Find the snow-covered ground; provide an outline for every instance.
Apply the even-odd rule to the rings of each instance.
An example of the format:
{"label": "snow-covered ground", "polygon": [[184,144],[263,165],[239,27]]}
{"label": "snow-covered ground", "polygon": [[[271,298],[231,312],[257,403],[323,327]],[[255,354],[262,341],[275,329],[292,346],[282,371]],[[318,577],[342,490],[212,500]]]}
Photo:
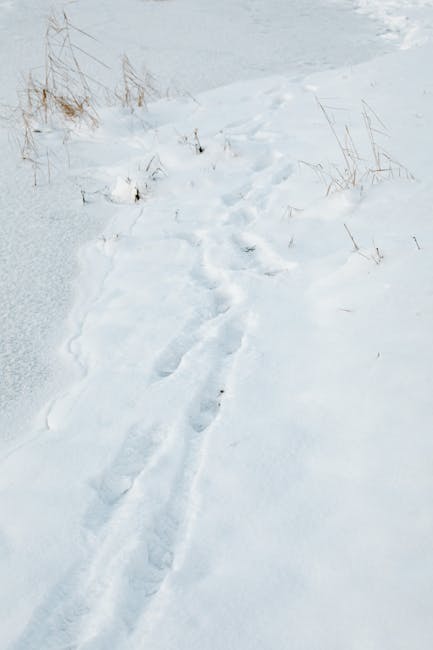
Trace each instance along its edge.
{"label": "snow-covered ground", "polygon": [[[255,66],[225,64],[208,38],[198,42],[196,53],[208,42],[216,61],[209,81],[190,51],[194,95],[156,101],[144,112],[102,107],[100,129],[77,128],[68,142],[69,168],[54,170],[50,187],[42,181],[30,202],[40,215],[50,205],[51,219],[64,210],[51,242],[68,231],[69,270],[63,275],[64,297],[73,271],[72,253],[82,237],[88,239],[79,256],[80,272],[59,355],[68,375],[30,427],[4,442],[0,480],[0,646],[12,650],[196,650],[399,650],[431,648],[432,518],[432,353],[429,342],[433,321],[432,127],[433,85],[429,69],[433,48],[426,37],[433,20],[430,3],[323,3],[270,3],[234,3],[223,17],[204,2],[199,13],[220,29],[224,22],[255,25],[244,59],[254,63],[262,28],[264,53],[282,36],[283,25],[298,17],[297,48],[321,38],[332,54],[310,57],[294,47],[293,65],[284,76],[274,58],[255,72],[269,75],[197,93],[204,87],[251,76]],[[101,38],[119,24],[118,43],[135,47],[140,35],[130,36],[133,18],[125,5],[99,28],[92,5],[81,9],[81,25]],[[150,17],[166,10],[194,28],[197,3],[140,2],[152,35],[158,31]],[[349,26],[368,29],[364,11],[384,22],[370,24],[377,35],[351,59]],[[37,135],[62,162],[65,153],[60,132]],[[179,36],[158,71],[168,79],[172,57],[186,40]],[[344,65],[382,53],[392,45],[395,52],[358,65]],[[57,329],[69,299],[63,297],[63,307],[52,312]],[[74,193],[78,180],[89,202],[82,206]],[[347,164],[358,168],[353,186],[348,181]],[[240,16],[264,16],[255,23],[242,22]],[[318,71],[304,77],[306,61]],[[87,224],[82,235],[74,234],[80,222]],[[189,79],[178,74],[183,89]]]}
{"label": "snow-covered ground", "polygon": [[[210,0],[126,0],[121,3],[111,0],[104,3],[103,12],[99,2],[68,2],[63,5],[74,22],[98,39],[93,52],[111,67],[109,71],[96,65],[96,72],[109,87],[118,74],[120,56],[125,50],[139,67],[143,61],[154,73],[161,88],[170,92],[194,93],[234,81],[283,72],[292,75],[361,61],[388,50],[393,46],[377,36],[384,32],[383,23],[353,13],[351,4],[335,5],[317,0],[289,3],[284,0],[215,3]],[[71,177],[63,183],[60,197],[57,188],[39,187],[37,195],[32,191],[32,175],[19,164],[14,136],[8,122],[0,123],[0,147],[4,154],[0,161],[0,256],[2,272],[0,276],[0,298],[4,308],[0,322],[0,356],[2,376],[0,391],[0,431],[2,439],[14,439],[25,431],[32,413],[58,385],[66,382],[68,374],[52,353],[61,339],[63,322],[71,302],[71,282],[76,271],[76,251],[80,244],[94,236],[104,223],[104,215],[83,216],[77,180]],[[0,90],[1,114],[9,114],[9,107],[16,104],[16,91],[30,69],[37,69],[43,63],[45,22],[53,6],[51,0],[9,1],[0,2],[0,55],[2,63],[2,82]]]}

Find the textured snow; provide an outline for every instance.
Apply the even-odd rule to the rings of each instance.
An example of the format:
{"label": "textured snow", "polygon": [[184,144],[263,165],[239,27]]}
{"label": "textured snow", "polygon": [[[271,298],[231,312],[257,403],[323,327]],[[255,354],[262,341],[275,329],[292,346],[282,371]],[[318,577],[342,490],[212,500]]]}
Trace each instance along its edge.
{"label": "textured snow", "polygon": [[[94,44],[94,53],[113,68],[104,75],[97,65],[96,76],[112,87],[121,54],[126,50],[138,67],[144,62],[156,76],[160,86],[174,92],[195,92],[241,79],[282,72],[293,74],[361,61],[390,47],[375,37],[382,26],[351,11],[316,1],[288,3],[284,0],[218,3],[194,0],[165,2],[132,0],[120,3],[109,0],[102,9],[98,2],[68,3],[66,8],[72,20],[100,40]],[[79,180],[70,178],[58,197],[56,189],[39,188],[37,195],[32,189],[32,173],[17,166],[15,138],[8,125],[0,123],[0,145],[4,154],[0,163],[0,258],[3,271],[0,277],[0,298],[4,306],[0,326],[0,355],[2,379],[0,390],[0,431],[2,440],[10,440],[24,433],[33,412],[57,385],[66,382],[70,373],[52,353],[71,301],[71,283],[76,272],[76,253],[79,245],[94,235],[104,222],[104,217],[93,215],[90,223],[80,208]],[[2,65],[1,105],[12,106],[16,103],[16,90],[30,69],[37,69],[43,62],[45,21],[53,5],[48,0],[30,2],[4,2],[0,4],[0,53]],[[339,33],[338,40],[332,37],[336,29]],[[91,44],[85,40],[85,47],[92,50]]]}
{"label": "textured snow", "polygon": [[[57,360],[67,369],[32,425],[3,443],[0,478],[0,646],[9,650],[227,650],[362,650],[430,650],[433,631],[430,605],[433,574],[431,496],[433,485],[431,424],[433,291],[431,253],[433,242],[431,159],[433,88],[429,67],[433,46],[420,39],[407,40],[406,21],[392,39],[402,50],[355,66],[347,51],[348,25],[369,25],[378,38],[362,52],[360,60],[389,47],[385,33],[347,3],[315,3],[271,4],[276,16],[296,12],[310,48],[308,26],[314,25],[336,58],[293,55],[293,67],[284,74],[238,82],[201,93],[200,62],[191,64],[195,95],[159,100],[135,115],[116,107],[101,109],[101,128],[73,133],[68,144],[70,168],[56,170],[51,184],[29,189],[23,204],[12,191],[2,226],[6,231],[11,303],[2,326],[21,347],[7,349],[6,360],[17,359],[17,370],[3,394],[27,393],[49,373],[45,352],[60,340]],[[375,112],[376,141],[411,171],[395,166],[394,178],[373,186],[367,177],[356,188],[329,194],[311,165],[343,169],[344,161],[315,98],[322,99],[338,134],[348,125],[362,161],[371,157],[361,112],[363,99]],[[158,31],[150,16],[169,15],[181,26],[178,2],[131,2],[111,7],[102,24],[95,4],[69,5],[82,26],[99,35],[136,48],[133,5],[146,16],[150,34]],[[242,24],[280,37],[277,23],[245,21],[262,3],[235,4],[218,21],[211,6],[205,12],[220,28],[236,14]],[[221,65],[219,61],[208,86],[250,74],[252,68]],[[387,20],[406,10],[415,25],[421,4],[387,3]],[[184,2],[185,24],[193,28],[204,5]],[[62,161],[62,134],[40,134]],[[81,241],[73,305],[70,298],[75,249]],[[31,224],[14,229],[13,214],[24,224],[27,208],[38,214]],[[173,61],[161,51],[159,72],[164,76]],[[433,20],[428,4],[422,3],[423,29]],[[360,8],[381,18],[380,6],[371,2]],[[304,65],[309,59],[317,73],[304,77]],[[24,364],[35,339],[33,368]],[[195,130],[205,151],[197,155]],[[80,187],[87,191],[88,202],[82,206]],[[8,21],[17,7],[7,3]],[[262,42],[255,31],[250,44]]]}
{"label": "textured snow", "polygon": [[[385,41],[376,39],[383,25],[353,14],[349,6],[340,7],[318,1],[288,3],[284,0],[218,3],[193,0],[164,2],[141,0],[127,0],[121,3],[111,0],[102,7],[96,2],[70,3],[65,6],[72,20],[99,40],[94,46],[94,53],[112,67],[105,75],[98,65],[93,73],[111,87],[124,50],[139,67],[143,62],[155,75],[161,88],[176,92],[196,92],[238,80],[279,72],[294,74],[360,61],[390,49]],[[71,283],[77,270],[75,261],[78,246],[94,235],[104,222],[99,215],[89,222],[80,208],[80,179],[69,179],[58,197],[56,188],[40,188],[35,196],[32,173],[18,166],[15,138],[8,124],[0,122],[0,146],[4,154],[0,163],[0,258],[3,271],[0,277],[0,298],[4,307],[0,324],[0,356],[2,379],[0,390],[0,431],[2,440],[10,440],[24,433],[30,417],[55,386],[68,380],[69,372],[52,353],[59,340],[59,333],[71,301]],[[2,62],[2,84],[0,90],[0,105],[10,107],[16,104],[16,91],[31,68],[36,71],[43,61],[45,21],[52,8],[52,1],[0,3],[0,54]],[[85,40],[85,47],[92,51],[92,44]],[[340,38],[332,38],[337,29]]]}

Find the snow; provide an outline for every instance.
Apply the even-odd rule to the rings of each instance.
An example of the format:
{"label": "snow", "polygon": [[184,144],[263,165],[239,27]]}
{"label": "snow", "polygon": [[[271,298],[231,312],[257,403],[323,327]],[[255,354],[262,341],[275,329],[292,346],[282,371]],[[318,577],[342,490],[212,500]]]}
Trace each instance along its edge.
{"label": "snow", "polygon": [[[282,72],[294,75],[350,62],[355,63],[390,49],[389,44],[375,36],[383,29],[382,24],[353,13],[349,6],[335,7],[317,0],[299,3],[287,3],[282,0],[245,2],[241,1],[218,3],[207,0],[158,1],[154,0],[125,0],[121,3],[110,1],[104,3],[103,13],[98,2],[67,2],[65,7],[72,21],[99,40],[84,39],[83,46],[110,66],[109,70],[86,63],[86,70],[111,87],[117,82],[121,55],[125,50],[138,68],[144,63],[156,75],[159,86],[169,94],[194,93],[235,81]],[[0,430],[2,439],[13,440],[24,434],[34,413],[60,385],[66,385],[70,374],[64,365],[60,366],[54,352],[63,335],[62,325],[72,301],[72,283],[77,270],[75,261],[78,247],[95,236],[105,222],[105,215],[95,214],[88,220],[81,210],[79,189],[83,179],[71,178],[62,181],[62,197],[57,196],[56,189],[40,186],[35,196],[32,171],[17,165],[16,132],[0,119],[0,147],[5,154],[0,162],[0,261],[5,272],[0,276],[0,300],[7,307],[0,322],[0,356],[3,378],[0,394]],[[16,104],[16,90],[31,68],[37,75],[43,63],[45,22],[54,4],[48,0],[0,3],[0,51],[2,63],[2,86],[0,90],[0,117]],[[58,162],[53,151],[51,162],[52,172],[62,167],[63,151]],[[331,38],[337,28],[340,39]]]}
{"label": "snow", "polygon": [[[0,315],[0,440],[2,444],[16,443],[29,427],[34,414],[58,387],[66,384],[72,375],[65,365],[60,366],[54,350],[62,341],[64,334],[62,324],[67,316],[73,298],[72,277],[78,272],[77,250],[85,241],[96,236],[105,222],[104,215],[94,215],[90,221],[82,210],[76,179],[63,177],[61,188],[46,185],[33,189],[33,172],[21,163],[16,141],[17,130],[9,118],[12,108],[17,102],[16,91],[21,82],[21,73],[25,76],[30,68],[42,59],[41,35],[44,31],[45,14],[52,3],[39,1],[34,3],[0,3],[0,56],[2,64],[2,82],[0,90],[0,147],[2,154],[0,161],[0,300],[2,307]],[[51,161],[53,178],[57,172],[54,155]]]}
{"label": "snow", "polygon": [[414,46],[429,40],[431,32],[431,13],[433,6],[432,0],[380,0],[355,0],[355,6],[360,12],[383,22],[387,29],[386,37],[391,40],[399,40],[401,49],[409,49]]}
{"label": "snow", "polygon": [[[73,377],[55,390],[28,431],[3,446],[0,496],[1,647],[16,650],[131,650],[292,649],[297,650],[428,650],[431,645],[432,440],[431,435],[432,354],[429,342],[433,319],[431,257],[433,243],[431,159],[433,88],[429,68],[433,47],[428,41],[409,49],[402,30],[398,51],[367,62],[303,76],[302,72],[241,81],[189,96],[154,101],[145,113],[113,107],[101,109],[101,128],[74,131],[68,145],[69,170],[59,173],[45,197],[72,179],[80,179],[85,193],[67,201],[87,224],[106,224],[101,233],[89,235],[79,254],[80,272],[59,355]],[[315,171],[344,176],[344,161],[317,99],[341,138],[347,124],[359,154],[357,184],[342,191],[329,191],[330,176],[323,181]],[[375,167],[362,113],[372,119],[375,143],[394,159],[392,174],[362,172]],[[40,133],[62,160],[62,133]],[[386,3],[398,18],[402,8],[418,10],[416,4]],[[150,12],[160,3],[143,3]],[[423,2],[424,18],[433,17]],[[197,152],[197,135],[204,151]]]}

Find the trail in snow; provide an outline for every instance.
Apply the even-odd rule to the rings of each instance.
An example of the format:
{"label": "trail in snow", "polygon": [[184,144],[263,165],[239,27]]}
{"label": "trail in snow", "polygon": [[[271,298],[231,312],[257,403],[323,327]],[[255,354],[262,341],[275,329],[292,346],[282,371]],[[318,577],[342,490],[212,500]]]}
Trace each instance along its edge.
{"label": "trail in snow", "polygon": [[[96,496],[84,516],[83,533],[88,539],[88,549],[76,565],[72,565],[39,608],[16,648],[56,648],[60,645],[82,647],[107,644],[124,645],[149,600],[158,590],[173,561],[176,543],[188,520],[192,487],[200,462],[202,438],[218,413],[229,387],[230,369],[244,337],[247,320],[241,292],[223,268],[210,263],[206,233],[198,232],[187,245],[189,258],[192,252],[191,280],[197,287],[201,305],[197,321],[186,325],[159,353],[149,370],[148,386],[142,385],[141,411],[148,414],[146,419],[137,421],[126,429],[120,448],[111,462],[95,482]],[[173,233],[174,240],[186,241],[184,235]],[[143,215],[136,228],[145,226]],[[238,251],[239,258],[249,254]]]}
{"label": "trail in snow", "polygon": [[[117,80],[120,56],[126,50],[137,67],[146,63],[163,89],[196,92],[240,79],[282,72],[298,75],[304,72],[364,60],[389,49],[388,43],[377,38],[382,25],[356,14],[350,8],[317,1],[287,3],[283,0],[221,3],[188,1],[154,2],[129,0],[105,3],[103,13],[97,2],[68,3],[66,9],[74,22],[100,40],[92,46],[87,40],[84,48],[95,48],[95,55],[112,67],[101,79],[110,86]],[[53,154],[51,160],[53,183],[62,183],[62,189],[46,187],[46,178],[42,170],[37,193],[33,189],[32,169],[24,170],[19,161],[13,133],[6,122],[0,132],[2,151],[7,152],[0,164],[0,260],[3,271],[0,277],[0,296],[3,307],[0,329],[0,360],[2,376],[0,391],[0,438],[6,446],[15,445],[19,435],[27,431],[31,415],[59,385],[67,385],[72,370],[53,352],[61,339],[60,330],[71,304],[72,282],[77,270],[75,257],[78,247],[96,234],[105,222],[102,212],[88,221],[80,206],[80,188],[87,180],[81,176],[60,180],[62,164]],[[29,3],[6,2],[0,5],[0,54],[3,64],[0,104],[10,106],[16,105],[16,89],[31,70],[43,64],[45,22],[53,4],[45,0]]]}
{"label": "trail in snow", "polygon": [[[102,111],[103,123],[97,134],[83,130],[70,144],[71,175],[113,189],[112,197],[93,194],[83,210],[89,220],[108,211],[113,215],[103,234],[89,242],[81,251],[82,281],[70,319],[65,351],[77,365],[77,379],[48,403],[35,436],[2,458],[0,548],[2,646],[12,650],[132,650],[150,647],[154,650],[315,648],[319,638],[323,650],[372,648],[428,650],[431,636],[429,601],[433,568],[431,557],[431,355],[426,347],[432,324],[430,255],[433,239],[429,149],[419,144],[428,132],[433,96],[430,78],[421,72],[428,49],[295,83],[280,77],[230,86],[191,99],[154,103],[144,121],[121,110]],[[323,198],[327,190],[299,160],[339,164],[335,141],[317,109],[314,95],[337,98],[329,110],[339,129],[347,122],[363,156],[369,148],[354,97],[372,102],[395,136],[386,146],[412,170],[418,182],[395,181]],[[128,185],[127,178],[140,185],[143,202],[128,206]],[[165,172],[153,177],[146,171],[155,154]],[[193,133],[198,128],[205,151],[196,156]],[[354,234],[360,250],[354,250],[343,224]],[[254,2],[248,10],[260,12],[262,5]]]}
{"label": "trail in snow", "polygon": [[[52,403],[38,438],[4,460],[0,488],[4,502],[14,504],[2,514],[2,582],[9,587],[0,604],[4,622],[4,646],[16,650],[152,648],[166,650],[219,647],[285,648],[288,626],[299,647],[313,647],[319,635],[330,650],[391,639],[390,647],[404,647],[416,628],[416,650],[423,650],[432,625],[403,589],[408,571],[425,597],[432,566],[424,546],[429,484],[429,406],[417,388],[420,368],[402,383],[401,341],[411,330],[414,346],[422,346],[431,321],[426,281],[429,257],[413,245],[413,228],[427,251],[433,240],[428,185],[401,181],[323,199],[325,189],[311,172],[297,164],[307,151],[309,161],[332,159],[339,154],[314,102],[314,92],[336,94],[350,113],[353,137],[362,143],[362,125],[355,120],[354,92],[369,100],[377,91],[372,79],[388,91],[375,98],[380,115],[402,90],[391,72],[403,64],[399,57],[376,68],[310,79],[306,87],[278,78],[215,90],[194,100],[154,104],[146,118],[152,129],[121,112],[107,113],[102,131],[84,136],[94,161],[103,152],[104,167],[91,170],[117,189],[119,171],[145,186],[148,162],[156,153],[166,173],[152,181],[142,205],[119,205],[103,236],[83,249],[83,267],[92,269],[73,312],[68,347],[80,366],[77,382]],[[419,178],[426,169],[414,136],[431,105],[431,94],[409,74],[413,84],[408,93],[419,109],[415,116],[405,107],[387,117],[393,134],[403,122],[407,128],[392,145]],[[389,376],[401,404],[402,428],[388,429]],[[408,306],[399,288],[408,267],[414,269]],[[83,138],[71,145],[71,165],[83,165]],[[348,621],[336,645],[333,632],[341,606]],[[406,424],[416,417],[417,425],[410,448],[404,443]],[[346,221],[363,249],[357,255],[342,225]],[[198,128],[206,152],[195,155],[193,129]],[[90,214],[105,209],[106,199],[96,198],[86,208]],[[404,332],[391,327],[399,313],[407,314]],[[375,264],[373,240],[385,254],[385,262]],[[421,208],[409,223],[402,215],[415,203]],[[427,391],[431,383],[427,362],[421,383]],[[403,395],[408,389],[415,398],[405,411]],[[368,395],[365,412],[359,410],[359,393]],[[375,335],[364,335],[375,313]],[[415,475],[422,478],[408,491],[407,482]],[[398,193],[399,212],[388,203]],[[242,624],[246,606],[249,613],[248,630]],[[416,54],[408,70],[419,69]],[[397,615],[404,606],[408,624]],[[415,578],[421,561],[424,579]]]}
{"label": "trail in snow", "polygon": [[[42,601],[16,647],[56,647],[60,644],[84,644],[90,639],[102,644],[106,638],[124,644],[149,600],[157,591],[173,561],[175,548],[191,516],[192,488],[201,460],[202,439],[230,392],[230,372],[248,328],[248,309],[238,277],[241,272],[271,279],[289,269],[291,264],[271,251],[262,239],[248,230],[256,218],[264,196],[260,191],[258,206],[243,207],[258,178],[267,178],[273,169],[270,145],[262,143],[261,120],[250,131],[257,135],[257,154],[248,180],[242,169],[236,170],[231,181],[213,185],[208,217],[201,213],[207,186],[196,192],[194,181],[189,191],[191,197],[188,212],[174,210],[180,191],[194,168],[206,186],[212,169],[186,145],[174,144],[179,158],[177,186],[170,190],[168,199],[155,198],[157,210],[149,212],[150,205],[129,209],[131,226],[125,230],[128,208],[120,208],[117,222],[120,232],[97,243],[102,264],[84,305],[80,308],[68,347],[80,366],[82,378],[75,389],[50,406],[46,417],[48,438],[64,439],[64,423],[72,418],[73,458],[87,452],[90,430],[106,423],[120,446],[112,457],[111,444],[106,448],[111,460],[99,476],[90,479],[95,494],[82,516],[83,550],[72,547],[71,558],[77,556]],[[131,316],[129,299],[133,300],[137,316],[135,329],[121,337],[122,343],[111,350],[112,327],[109,314],[124,313],[128,323]],[[147,338],[139,324],[149,327],[148,313],[155,319],[154,326],[163,326],[166,342],[159,351],[151,335],[149,342],[149,359],[138,352]],[[219,136],[214,146],[215,163],[225,178],[224,162],[237,156]],[[126,400],[124,408],[116,391],[104,405],[93,401],[96,394],[107,396],[108,384],[119,379],[132,394],[120,397]],[[176,304],[161,305],[163,321],[157,322],[155,298],[164,292],[161,281]],[[272,182],[281,183],[291,170],[284,162],[271,173]],[[112,429],[109,420],[119,409],[126,421]],[[83,485],[74,460],[66,473]],[[172,149],[173,129],[166,126],[168,145]],[[83,345],[90,334],[102,356],[90,345]],[[149,305],[149,282],[158,288]],[[39,456],[33,444],[28,450],[37,465]],[[172,288],[176,277],[182,278],[181,290]],[[161,259],[167,260],[167,269],[161,274]],[[134,582],[133,594],[128,595],[128,582]],[[147,255],[155,266],[153,273],[146,261]],[[95,472],[94,459],[85,471]],[[97,406],[94,416],[90,415],[93,403]],[[192,299],[185,314],[189,293]],[[179,315],[186,321],[178,326]],[[143,285],[143,296],[136,290]],[[130,298],[124,292],[129,286]],[[65,540],[56,542],[62,548]]]}

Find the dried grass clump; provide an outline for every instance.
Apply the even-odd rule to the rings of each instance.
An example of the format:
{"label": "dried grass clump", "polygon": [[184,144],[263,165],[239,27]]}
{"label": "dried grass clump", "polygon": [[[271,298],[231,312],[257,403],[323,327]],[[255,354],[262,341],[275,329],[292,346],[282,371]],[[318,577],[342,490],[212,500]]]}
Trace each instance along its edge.
{"label": "dried grass clump", "polygon": [[93,36],[75,26],[63,11],[60,15],[52,14],[48,20],[44,38],[45,52],[45,59],[42,73],[30,72],[19,92],[19,106],[12,111],[14,123],[18,125],[18,137],[22,158],[32,163],[35,175],[42,159],[39,150],[42,140],[36,135],[45,130],[44,125],[52,129],[60,129],[65,131],[64,143],[75,126],[83,124],[96,129],[101,121],[96,107],[102,105],[120,104],[133,112],[137,109],[146,108],[149,101],[158,97],[155,81],[151,74],[146,71],[141,75],[136,71],[127,55],[123,54],[121,81],[115,91],[110,90],[98,80],[99,74],[89,75],[89,70],[102,68],[111,69],[104,62],[89,52],[89,40],[96,41]]}
{"label": "dried grass clump", "polygon": [[45,55],[44,78],[40,80],[35,79],[32,74],[29,75],[26,90],[26,111],[35,119],[42,119],[44,123],[61,118],[68,121],[85,121],[92,127],[98,126],[99,120],[96,108],[96,103],[94,87],[98,82],[91,78],[83,71],[79,56],[96,61],[100,66],[108,67],[75,43],[72,37],[72,33],[78,33],[89,39],[95,40],[90,35],[73,25],[64,11],[59,19],[55,14],[49,18],[45,35]]}
{"label": "dried grass clump", "polygon": [[149,101],[156,98],[158,94],[156,88],[155,78],[146,70],[141,76],[135,69],[128,56],[125,53],[122,58],[122,77],[121,82],[115,93],[115,97],[120,101],[122,106],[130,109],[132,113],[137,108],[146,108]]}
{"label": "dried grass clump", "polygon": [[[110,69],[105,63],[87,51],[81,44],[83,39],[96,40],[91,35],[75,26],[64,11],[59,17],[53,15],[49,17],[45,34],[45,61],[43,78],[38,78],[30,73],[20,94],[20,110],[25,134],[23,150],[32,150],[34,143],[31,133],[41,123],[59,126],[59,122],[75,123],[83,122],[95,128],[99,125],[100,119],[96,108],[102,95],[113,100],[118,101],[133,112],[137,108],[146,108],[148,102],[158,96],[155,81],[152,75],[146,71],[140,75],[133,66],[128,56],[124,54],[122,58],[122,73],[120,85],[113,93],[106,87],[83,70],[89,62]],[[74,34],[79,37],[80,46],[73,38]]]}
{"label": "dried grass clump", "polygon": [[342,164],[313,164],[303,161],[299,161],[311,168],[325,185],[327,195],[335,192],[357,187],[362,187],[366,184],[373,185],[388,180],[399,178],[407,180],[414,180],[413,176],[405,166],[393,158],[378,142],[378,136],[389,136],[385,125],[375,111],[363,100],[361,114],[369,146],[370,157],[366,159],[361,156],[353,138],[349,127],[345,125],[341,135],[338,131],[335,122],[331,116],[329,108],[324,106],[317,98],[318,106],[323,114],[335,140],[342,159]]}

